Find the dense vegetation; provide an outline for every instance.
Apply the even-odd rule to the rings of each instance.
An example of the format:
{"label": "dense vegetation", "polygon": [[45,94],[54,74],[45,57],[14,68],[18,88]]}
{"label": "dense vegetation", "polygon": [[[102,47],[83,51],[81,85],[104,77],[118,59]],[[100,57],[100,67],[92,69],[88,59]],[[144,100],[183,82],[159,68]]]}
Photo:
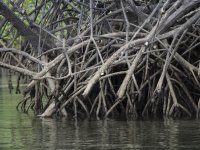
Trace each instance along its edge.
{"label": "dense vegetation", "polygon": [[[200,85],[199,81],[200,69],[200,0],[194,0],[86,0],[37,0],[33,1],[29,0],[19,0],[15,1],[0,1],[0,55],[1,57],[0,66],[19,73],[18,81],[19,86],[20,80],[25,77],[28,83],[23,92],[24,99],[16,107],[26,113],[31,108],[38,115],[45,117],[55,115],[64,116],[68,115],[76,117],[92,117],[96,118],[111,117],[124,117],[129,118],[152,117],[198,117],[200,106]],[[15,92],[21,93],[18,85]]]}

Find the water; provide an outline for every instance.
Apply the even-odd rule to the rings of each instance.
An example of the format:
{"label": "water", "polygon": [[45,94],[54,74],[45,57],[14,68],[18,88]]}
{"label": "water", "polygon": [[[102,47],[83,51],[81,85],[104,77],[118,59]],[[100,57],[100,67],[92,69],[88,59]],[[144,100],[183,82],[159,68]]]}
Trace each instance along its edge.
{"label": "water", "polygon": [[9,95],[6,87],[2,87],[0,90],[0,150],[55,150],[78,149],[89,149],[93,150],[98,149],[148,149],[169,149],[173,150],[180,149],[200,149],[200,121],[175,121],[171,120],[165,121],[115,121],[111,120],[99,121],[79,121],[69,120],[65,118],[59,119],[44,119],[21,113],[16,111],[15,107],[22,97],[19,95]]}

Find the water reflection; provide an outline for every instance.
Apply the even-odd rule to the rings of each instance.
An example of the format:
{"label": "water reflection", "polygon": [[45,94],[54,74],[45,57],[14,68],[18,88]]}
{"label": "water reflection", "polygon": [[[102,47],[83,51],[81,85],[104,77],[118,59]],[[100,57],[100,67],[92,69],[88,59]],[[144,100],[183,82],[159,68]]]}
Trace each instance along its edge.
{"label": "water reflection", "polygon": [[92,149],[90,150],[99,149],[164,149],[177,150],[185,148],[190,149],[199,149],[200,145],[200,125],[199,121],[175,121],[171,120],[161,121],[115,121],[111,120],[97,121],[90,121],[86,120],[82,121],[75,121],[64,118],[60,119],[44,119],[35,117],[31,114],[27,115],[16,111],[15,107],[17,103],[21,98],[19,95],[9,95],[6,88],[0,88],[0,149],[5,150],[11,150],[18,149],[23,150],[28,150],[32,149],[37,150],[54,150],[77,149]]}

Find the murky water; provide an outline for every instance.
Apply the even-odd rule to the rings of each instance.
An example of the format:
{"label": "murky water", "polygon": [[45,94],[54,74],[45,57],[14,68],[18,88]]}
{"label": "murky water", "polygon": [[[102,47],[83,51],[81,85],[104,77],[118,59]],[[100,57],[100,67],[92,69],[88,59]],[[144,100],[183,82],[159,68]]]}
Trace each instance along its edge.
{"label": "murky water", "polygon": [[[21,99],[21,95],[9,95],[6,87],[2,87],[0,90],[0,150],[55,150],[78,149],[92,149],[90,150],[99,149],[146,149],[150,150],[155,149],[169,149],[173,150],[180,149],[200,149],[200,121],[174,121],[170,120],[166,121],[114,121],[110,120],[102,121],[76,121],[65,119],[43,119],[35,117],[31,115],[24,114],[16,111],[15,107],[17,103]],[[1,81],[1,83],[5,81]]]}

